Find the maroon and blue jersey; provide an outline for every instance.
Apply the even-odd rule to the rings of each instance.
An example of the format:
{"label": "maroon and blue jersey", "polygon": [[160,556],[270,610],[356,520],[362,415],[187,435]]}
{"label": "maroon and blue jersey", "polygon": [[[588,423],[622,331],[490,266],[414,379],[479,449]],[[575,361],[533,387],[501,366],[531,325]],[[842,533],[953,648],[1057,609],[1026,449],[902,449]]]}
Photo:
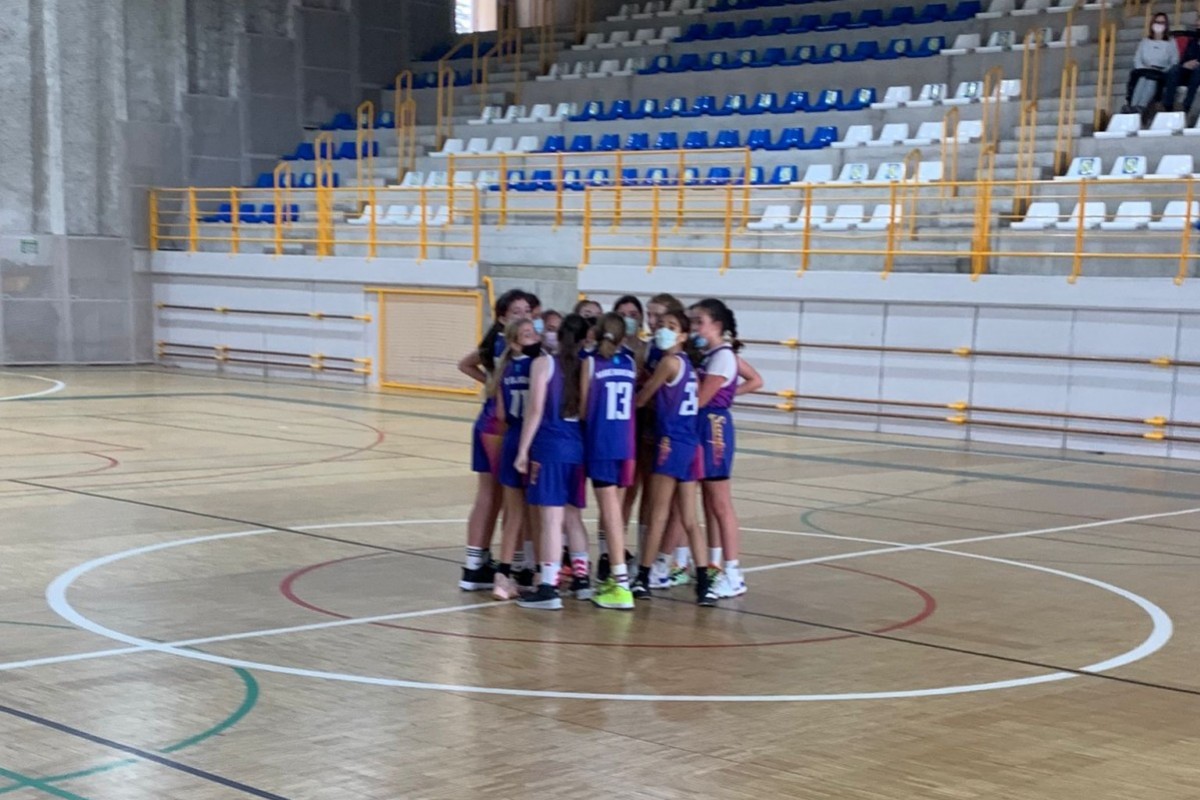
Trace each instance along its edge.
{"label": "maroon and blue jersey", "polygon": [[637,374],[636,359],[624,352],[618,352],[608,359],[597,354],[583,366],[592,372],[585,423],[585,447],[588,461],[621,461],[636,458],[634,416]]}
{"label": "maroon and blue jersey", "polygon": [[704,359],[699,371],[701,381],[708,375],[711,369],[719,362],[722,366],[732,370],[732,377],[722,374],[728,381],[705,406],[705,410],[712,409],[729,409],[733,404],[738,384],[737,369],[737,357],[730,345],[722,344],[705,354]]}
{"label": "maroon and blue jersey", "polygon": [[573,464],[582,464],[584,460],[584,451],[582,427],[578,418],[563,418],[562,413],[562,403],[564,391],[564,379],[563,372],[555,357],[545,356],[548,360],[550,373],[547,383],[543,415],[531,447],[530,457],[534,461]]}
{"label": "maroon and blue jersey", "polygon": [[718,375],[727,382],[717,392],[705,407],[701,410],[699,430],[703,462],[701,478],[705,480],[724,480],[731,477],[736,444],[736,432],[730,409],[735,398],[738,382],[738,363],[736,354],[728,344],[722,344],[707,353],[700,370],[701,380],[708,375]]}

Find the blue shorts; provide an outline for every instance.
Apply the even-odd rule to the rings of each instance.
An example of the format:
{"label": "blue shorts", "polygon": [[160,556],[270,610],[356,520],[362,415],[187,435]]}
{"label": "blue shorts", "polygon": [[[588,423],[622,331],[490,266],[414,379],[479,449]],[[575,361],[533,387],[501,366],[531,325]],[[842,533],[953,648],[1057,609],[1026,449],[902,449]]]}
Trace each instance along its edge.
{"label": "blue shorts", "polygon": [[518,472],[514,466],[518,451],[521,432],[519,428],[510,428],[503,434],[498,474],[499,483],[505,487],[517,489],[525,489],[528,482],[526,476]]}
{"label": "blue shorts", "polygon": [[723,480],[731,477],[736,446],[735,429],[730,409],[712,408],[700,411],[700,442],[703,455],[702,480]]}
{"label": "blue shorts", "polygon": [[680,482],[691,482],[699,480],[702,474],[702,452],[698,443],[690,439],[684,442],[674,441],[668,437],[659,437],[653,469],[653,474],[667,475]]}
{"label": "blue shorts", "polygon": [[472,471],[478,473],[490,473],[497,476],[499,470],[501,443],[500,424],[494,413],[494,409],[485,406],[474,423],[472,435]]}
{"label": "blue shorts", "polygon": [[586,508],[586,483],[583,465],[558,462],[539,462],[530,460],[528,482],[526,490],[526,500],[529,505],[555,507],[571,505],[581,509]]}
{"label": "blue shorts", "polygon": [[586,474],[594,483],[625,488],[633,485],[637,462],[634,458],[624,460],[589,460],[586,466]]}

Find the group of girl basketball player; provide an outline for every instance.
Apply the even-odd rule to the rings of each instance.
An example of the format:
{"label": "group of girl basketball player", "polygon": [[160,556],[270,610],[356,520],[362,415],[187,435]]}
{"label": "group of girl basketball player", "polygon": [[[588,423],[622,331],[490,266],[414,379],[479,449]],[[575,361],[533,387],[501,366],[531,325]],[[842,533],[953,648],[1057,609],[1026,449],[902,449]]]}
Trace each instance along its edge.
{"label": "group of girl basketball player", "polygon": [[[760,389],[763,379],[740,357],[735,314],[719,299],[705,299],[687,308],[671,294],[655,295],[644,308],[637,297],[623,296],[607,314],[596,301],[582,300],[569,315],[542,310],[537,296],[511,289],[495,301],[495,322],[477,348],[462,359],[458,368],[484,386],[485,402],[472,431],[472,470],[478,474],[478,489],[468,523],[466,558],[459,587],[467,591],[491,590],[495,598],[533,609],[561,609],[564,594],[606,609],[633,609],[636,600],[650,600],[653,590],[694,584],[697,604],[708,606],[748,591],[738,559],[740,529],[729,486],[736,443],[731,407],[735,396]],[[599,510],[600,553],[593,585],[586,526],[582,517],[589,478]],[[640,490],[638,561],[634,575],[625,535]],[[502,515],[501,543],[495,560],[491,548],[494,530]],[[697,483],[701,489],[706,529],[697,522]]]}

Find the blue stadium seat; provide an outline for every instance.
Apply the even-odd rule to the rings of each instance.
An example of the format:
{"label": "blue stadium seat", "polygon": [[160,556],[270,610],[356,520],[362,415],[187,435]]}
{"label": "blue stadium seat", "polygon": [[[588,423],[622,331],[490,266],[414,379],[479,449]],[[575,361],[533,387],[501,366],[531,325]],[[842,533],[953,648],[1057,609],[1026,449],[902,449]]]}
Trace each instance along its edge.
{"label": "blue stadium seat", "polygon": [[257,224],[260,220],[254,203],[239,203],[238,220],[240,223],[251,224]]}
{"label": "blue stadium seat", "polygon": [[321,185],[327,188],[340,188],[340,173],[328,173],[328,172],[321,175],[320,184]]}
{"label": "blue stadium seat", "polygon": [[493,191],[499,191],[503,188],[518,191],[532,191],[528,188],[524,188],[527,184],[524,170],[518,169],[509,169],[506,174],[503,185],[499,184],[492,184],[490,188]]}
{"label": "blue stadium seat", "polygon": [[325,159],[332,159],[336,157],[335,153],[338,147],[337,142],[322,142],[319,147],[315,152]]}
{"label": "blue stadium seat", "polygon": [[798,149],[811,150],[817,150],[829,147],[833,142],[838,140],[839,133],[836,126],[820,126],[814,132],[811,138],[806,142],[801,145],[797,145]]}
{"label": "blue stadium seat", "polygon": [[566,151],[566,137],[562,135],[552,135],[547,137],[540,152],[547,153],[556,153]]}
{"label": "blue stadium seat", "polygon": [[692,23],[681,36],[677,37],[673,40],[676,43],[690,43],[702,40],[708,34],[708,25],[701,23]]}
{"label": "blue stadium seat", "polygon": [[276,224],[276,207],[274,203],[263,203],[260,207],[257,217],[256,222],[262,224],[267,224],[272,225]]}
{"label": "blue stadium seat", "polygon": [[776,113],[778,109],[778,102],[777,95],[772,92],[764,92],[758,94],[753,104],[742,110],[742,115],[758,115],[772,113]]}
{"label": "blue stadium seat", "polygon": [[706,31],[702,41],[715,41],[729,38],[733,38],[736,32],[736,26],[734,22],[730,21],[723,21],[714,25]]}
{"label": "blue stadium seat", "polygon": [[921,58],[933,56],[939,54],[946,46],[946,37],[939,35],[926,37],[922,42],[920,46],[909,54],[909,58]]}
{"label": "blue stadium seat", "polygon": [[855,111],[864,110],[870,107],[870,105],[876,101],[876,89],[863,87],[853,91],[850,96],[836,106],[836,110],[841,111]]}
{"label": "blue stadium seat", "polygon": [[335,153],[334,158],[340,160],[356,160],[358,156],[354,142],[342,142]]}
{"label": "blue stadium seat", "polygon": [[769,182],[770,185],[788,185],[799,180],[799,173],[797,168],[793,165],[778,165],[773,172]]}
{"label": "blue stadium seat", "polygon": [[771,19],[769,23],[758,35],[761,36],[773,36],[786,34],[791,26],[791,17],[779,16]]}
{"label": "blue stadium seat", "polygon": [[569,121],[574,122],[583,122],[595,120],[605,110],[602,101],[593,100],[585,103],[579,114],[569,117]]}
{"label": "blue stadium seat", "polygon": [[758,59],[757,51],[752,49],[743,49],[738,51],[735,55],[724,64],[720,68],[727,70],[739,69],[752,66]]}
{"label": "blue stadium seat", "polygon": [[587,179],[587,185],[594,187],[604,187],[614,185],[609,170],[605,168],[594,168],[589,171]]}
{"label": "blue stadium seat", "polygon": [[655,119],[664,119],[676,116],[688,109],[687,100],[685,97],[679,96],[670,99],[660,107],[658,111],[650,116]]}
{"label": "blue stadium seat", "polygon": [[842,62],[861,62],[874,59],[879,54],[879,46],[875,40],[859,42],[852,51],[843,56]]}
{"label": "blue stadium seat", "polygon": [[673,71],[673,61],[671,55],[659,55],[652,60],[647,67],[638,71],[639,75],[650,75]]}
{"label": "blue stadium seat", "polygon": [[809,109],[809,101],[808,92],[803,90],[792,90],[785,100],[774,112],[778,114],[789,114],[799,112],[807,112]]}
{"label": "blue stadium seat", "polygon": [[772,47],[764,50],[760,57],[747,66],[755,68],[768,68],[778,65],[786,59],[786,50],[781,47]]}
{"label": "blue stadium seat", "polygon": [[694,130],[687,133],[682,149],[689,150],[709,149],[709,138],[707,130]]}
{"label": "blue stadium seat", "polygon": [[815,31],[824,32],[839,30],[848,27],[852,22],[852,12],[842,11],[833,13],[827,21],[815,27]]}
{"label": "blue stadium seat", "polygon": [[684,118],[696,118],[710,114],[716,108],[716,98],[711,95],[700,96],[695,99],[691,108],[686,111],[678,113],[677,116]]}
{"label": "blue stadium seat", "polygon": [[595,150],[602,152],[612,152],[620,149],[620,138],[619,134],[603,134]]}
{"label": "blue stadium seat", "polygon": [[825,112],[835,110],[837,106],[843,102],[843,95],[841,90],[826,89],[819,95],[817,100],[809,104],[807,111],[812,112]]}
{"label": "blue stadium seat", "polygon": [[750,38],[759,35],[765,28],[765,22],[761,19],[749,19],[744,21],[740,27],[729,37],[735,39]]}
{"label": "blue stadium seat", "polygon": [[737,130],[728,129],[719,131],[713,146],[717,149],[722,149],[741,148],[740,134]]}
{"label": "blue stadium seat", "polygon": [[454,87],[463,87],[473,85],[476,79],[476,75],[473,71],[468,70],[464,71],[455,72]]}
{"label": "blue stadium seat", "polygon": [[628,151],[641,151],[648,150],[650,146],[649,132],[633,132],[627,138],[623,150]]}
{"label": "blue stadium seat", "polygon": [[741,113],[744,109],[746,105],[746,97],[742,94],[731,94],[727,95],[721,108],[711,111],[709,115],[719,117],[730,116]]}
{"label": "blue stadium seat", "polygon": [[821,16],[816,14],[808,14],[800,17],[794,25],[790,26],[786,33],[790,34],[803,34],[813,32],[821,22]]}
{"label": "blue stadium seat", "polygon": [[378,113],[375,122],[375,127],[382,129],[395,129],[395,114],[391,111],[382,111]]}
{"label": "blue stadium seat", "polygon": [[528,180],[523,180],[510,187],[517,191],[526,192],[541,190],[548,187],[550,190],[554,190],[554,179],[552,170],[534,170]]}
{"label": "blue stadium seat", "polygon": [[590,152],[594,150],[593,136],[586,134],[574,136],[569,147],[570,152]]}
{"label": "blue stadium seat", "polygon": [[582,191],[585,187],[582,177],[582,172],[578,169],[565,169],[562,174],[563,189],[569,191]]}
{"label": "blue stadium seat", "polygon": [[654,118],[659,110],[659,101],[656,99],[644,99],[631,109],[629,113],[623,115],[621,119],[634,121],[648,118]]}
{"label": "blue stadium seat", "polygon": [[258,176],[253,188],[274,188],[275,182],[273,172],[261,172]]}
{"label": "blue stadium seat", "polygon": [[413,89],[436,88],[437,84],[437,72],[426,72],[415,76],[413,80]]}
{"label": "blue stadium seat", "polygon": [[294,160],[310,161],[315,160],[316,157],[314,145],[309,142],[303,142],[297,146],[294,156]]}
{"label": "blue stadium seat", "polygon": [[882,9],[865,9],[860,13],[859,18],[843,27],[850,29],[863,29],[878,26],[884,19],[884,13]]}
{"label": "blue stadium seat", "polygon": [[701,184],[701,178],[699,169],[695,167],[686,167],[683,172],[678,181],[679,185],[690,186],[695,186]]}
{"label": "blue stadium seat", "polygon": [[222,203],[219,207],[217,213],[212,215],[206,216],[201,219],[202,222],[212,224],[231,223],[232,219],[232,205],[229,203]]}
{"label": "blue stadium seat", "polygon": [[877,27],[893,27],[910,23],[916,16],[914,7],[909,5],[894,7],[891,11],[881,22],[877,23]]}
{"label": "blue stadium seat", "polygon": [[706,185],[720,186],[727,185],[732,182],[732,172],[730,168],[717,166],[709,169],[707,177],[704,182]]}
{"label": "blue stadium seat", "polygon": [[698,70],[702,67],[701,56],[696,53],[681,54],[677,62],[669,68],[662,71],[670,73],[679,73]]}
{"label": "blue stadium seat", "polygon": [[948,13],[948,8],[946,3],[930,3],[924,7],[918,15],[913,20],[914,24],[926,24],[943,21]]}
{"label": "blue stadium seat", "polygon": [[707,59],[695,69],[699,71],[707,71],[721,69],[731,60],[727,52],[722,51],[718,51],[709,54]]}
{"label": "blue stadium seat", "polygon": [[314,173],[310,172],[304,172],[298,176],[294,176],[294,186],[297,188],[316,188],[316,177]]}
{"label": "blue stadium seat", "polygon": [[797,66],[808,63],[812,63],[817,56],[817,52],[814,46],[810,45],[799,45],[793,52],[792,56],[780,62],[779,66]]}
{"label": "blue stadium seat", "polygon": [[674,185],[674,181],[671,179],[669,170],[665,168],[652,168],[647,171],[644,180],[644,184],[648,186],[663,186]]}
{"label": "blue stadium seat", "polygon": [[961,0],[954,10],[945,17],[943,21],[948,22],[966,21],[975,17],[981,12],[982,6],[980,0]]}
{"label": "blue stadium seat", "polygon": [[321,131],[355,130],[354,116],[347,112],[338,112],[330,122],[320,126]]}
{"label": "blue stadium seat", "polygon": [[771,133],[769,129],[762,128],[750,130],[746,142],[746,146],[752,150],[764,150],[771,144]]}
{"label": "blue stadium seat", "polygon": [[745,167],[739,173],[736,183],[740,185],[745,185],[760,186],[764,184],[764,172],[762,166],[751,166],[749,170],[749,175],[747,176]]}
{"label": "blue stadium seat", "polygon": [[792,127],[782,130],[779,137],[774,143],[769,145],[766,149],[772,151],[782,151],[799,148],[802,148],[804,144],[804,128]]}
{"label": "blue stadium seat", "polygon": [[905,57],[911,54],[912,50],[912,43],[909,38],[891,40],[886,48],[875,56],[875,60],[893,60]]}
{"label": "blue stadium seat", "polygon": [[595,117],[595,121],[611,122],[623,118],[628,114],[632,112],[632,105],[629,99],[614,100],[610,105],[608,111]]}
{"label": "blue stadium seat", "polygon": [[653,149],[658,150],[676,150],[680,149],[678,135],[676,132],[669,131],[659,132],[656,138]]}
{"label": "blue stadium seat", "polygon": [[828,45],[823,53],[811,59],[810,63],[817,64],[826,64],[841,61],[847,53],[847,48],[845,44],[841,43],[833,43]]}
{"label": "blue stadium seat", "polygon": [[641,183],[639,175],[639,170],[636,168],[623,168],[621,172],[621,186],[637,186]]}

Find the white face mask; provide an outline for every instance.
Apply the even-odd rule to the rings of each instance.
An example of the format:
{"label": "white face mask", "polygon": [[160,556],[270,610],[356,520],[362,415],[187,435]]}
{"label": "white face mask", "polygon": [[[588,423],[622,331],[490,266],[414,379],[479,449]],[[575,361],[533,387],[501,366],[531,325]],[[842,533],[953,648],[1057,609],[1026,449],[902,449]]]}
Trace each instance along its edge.
{"label": "white face mask", "polygon": [[558,331],[545,331],[542,336],[544,345],[547,350],[551,352],[556,352],[558,343]]}
{"label": "white face mask", "polygon": [[667,328],[659,328],[655,335],[655,342],[659,349],[664,351],[669,349],[675,345],[678,339],[677,333]]}
{"label": "white face mask", "polygon": [[1161,23],[1156,23],[1151,25],[1151,29],[1154,33],[1161,34],[1166,31],[1166,25]]}

